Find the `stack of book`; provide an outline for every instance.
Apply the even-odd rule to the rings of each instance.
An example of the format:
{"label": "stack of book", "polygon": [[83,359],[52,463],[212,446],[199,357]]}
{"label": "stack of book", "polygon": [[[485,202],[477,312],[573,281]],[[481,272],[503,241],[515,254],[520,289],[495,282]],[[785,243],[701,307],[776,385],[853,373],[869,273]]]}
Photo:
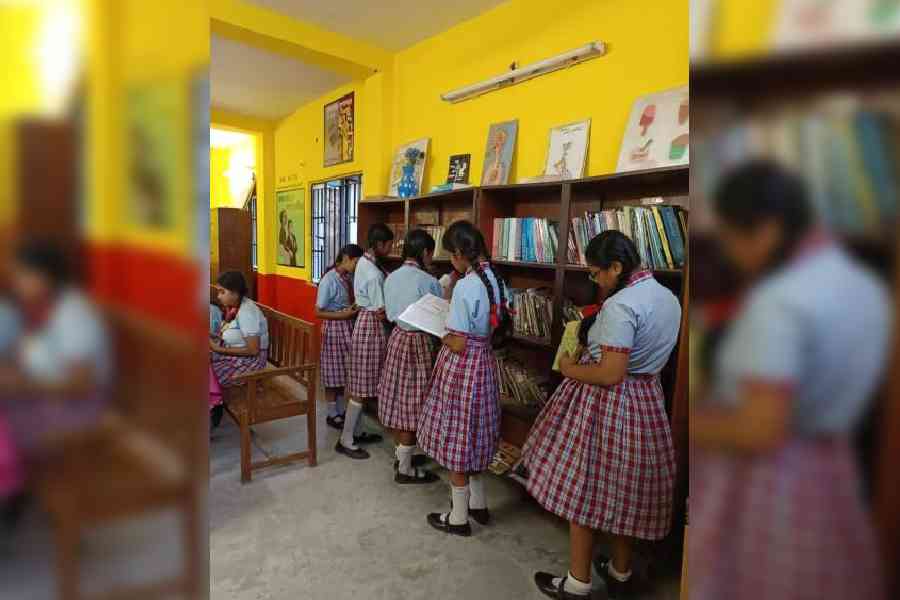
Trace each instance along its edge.
{"label": "stack of book", "polygon": [[617,230],[626,234],[635,242],[643,263],[651,269],[677,269],[684,265],[686,220],[684,212],[675,206],[659,205],[661,206],[628,206],[596,212],[587,212],[581,217],[573,217],[568,243],[568,262],[575,264],[586,265],[585,251],[590,240],[601,232],[608,230]]}
{"label": "stack of book", "polygon": [[558,224],[543,218],[500,218],[494,219],[492,255],[496,259],[501,260],[525,262],[555,263],[558,244]]}
{"label": "stack of book", "polygon": [[516,336],[535,338],[549,343],[551,335],[550,330],[553,318],[553,310],[552,291],[545,288],[534,288],[530,289],[509,289],[515,311],[512,316],[513,332]]}
{"label": "stack of book", "polygon": [[509,443],[501,440],[496,454],[488,468],[492,472],[497,475],[503,475],[510,471],[521,459],[521,450]]}
{"label": "stack of book", "polygon": [[544,405],[549,395],[548,391],[550,384],[549,379],[545,376],[529,370],[520,362],[509,355],[508,351],[498,350],[496,356],[500,378],[500,385],[501,403],[511,404],[524,407],[539,408]]}
{"label": "stack of book", "polygon": [[442,240],[446,227],[434,225],[419,225],[417,228],[424,230],[432,236],[435,240],[436,245],[433,257],[435,259],[447,259],[448,255],[442,246]]}
{"label": "stack of book", "polygon": [[769,157],[800,174],[808,185],[811,200],[823,222],[842,233],[865,234],[876,231],[898,215],[900,172],[897,167],[900,156],[900,120],[889,99],[824,98],[804,111],[794,107],[778,112],[771,112],[716,128],[716,135],[698,139],[699,144],[692,147],[693,164],[699,167],[695,177],[692,169],[691,203],[701,209],[701,215],[711,212],[711,200],[723,175],[734,167],[755,157]]}

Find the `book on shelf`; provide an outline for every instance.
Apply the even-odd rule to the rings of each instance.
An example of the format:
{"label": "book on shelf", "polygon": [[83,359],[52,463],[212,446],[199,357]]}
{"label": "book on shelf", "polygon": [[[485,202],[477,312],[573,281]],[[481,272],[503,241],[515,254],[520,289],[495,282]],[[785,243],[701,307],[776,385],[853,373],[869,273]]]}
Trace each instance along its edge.
{"label": "book on shelf", "polygon": [[459,183],[444,183],[433,186],[429,192],[434,193],[452,191],[463,189],[467,189],[473,187],[471,184]]}
{"label": "book on shelf", "polygon": [[533,338],[549,344],[551,337],[551,326],[553,319],[553,304],[552,291],[548,288],[540,288],[520,289],[510,288],[510,294],[513,306],[515,310],[512,315],[513,334],[517,336]]}
{"label": "book on shelf", "polygon": [[498,449],[491,463],[488,468],[491,472],[497,475],[503,475],[509,472],[521,459],[521,449],[502,440],[499,443]]}
{"label": "book on shelf", "polygon": [[407,231],[404,223],[384,223],[391,230],[394,235],[394,242],[391,255],[397,257],[402,256],[405,238]]}
{"label": "book on shelf", "polygon": [[508,350],[497,350],[496,357],[500,379],[500,385],[501,403],[518,406],[539,409],[544,405],[549,395],[550,382],[547,376],[530,369],[521,362],[509,354]]}
{"label": "book on shelf", "polygon": [[434,259],[445,259],[449,258],[442,245],[442,239],[447,227],[435,225],[418,225],[414,227],[425,231],[435,239],[435,250],[433,256]]}
{"label": "book on shelf", "polygon": [[836,94],[802,106],[809,110],[798,110],[797,106],[746,118],[715,130],[715,134],[699,140],[696,173],[692,172],[691,203],[700,208],[699,215],[711,214],[708,207],[723,176],[737,165],[760,156],[771,157],[800,175],[808,186],[810,200],[820,220],[838,233],[863,234],[879,230],[883,224],[896,218],[900,207],[900,173],[895,167],[900,151],[900,116],[877,99],[852,98],[852,102]]}
{"label": "book on shelf", "polygon": [[582,216],[572,217],[568,247],[568,259],[571,264],[587,265],[585,251],[590,240],[603,231],[616,230],[623,232],[633,240],[644,264],[653,269],[674,269],[682,267],[684,263],[685,248],[684,244],[686,220],[681,209],[675,206],[661,205],[650,206],[626,206],[594,212],[587,212]]}
{"label": "book on shelf", "polygon": [[524,262],[555,263],[558,244],[558,224],[545,218],[524,217],[526,218],[498,218],[494,220],[493,231],[492,255],[495,259],[500,260]]}

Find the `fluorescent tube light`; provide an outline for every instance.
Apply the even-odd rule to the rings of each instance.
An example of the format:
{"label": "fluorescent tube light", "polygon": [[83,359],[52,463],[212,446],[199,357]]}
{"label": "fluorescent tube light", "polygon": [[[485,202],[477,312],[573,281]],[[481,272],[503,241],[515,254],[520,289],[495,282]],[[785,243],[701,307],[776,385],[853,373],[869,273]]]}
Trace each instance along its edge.
{"label": "fluorescent tube light", "polygon": [[441,96],[442,100],[454,103],[478,96],[487,92],[514,84],[604,55],[607,51],[604,42],[592,42],[586,45],[558,55],[508,72],[502,75],[446,93]]}

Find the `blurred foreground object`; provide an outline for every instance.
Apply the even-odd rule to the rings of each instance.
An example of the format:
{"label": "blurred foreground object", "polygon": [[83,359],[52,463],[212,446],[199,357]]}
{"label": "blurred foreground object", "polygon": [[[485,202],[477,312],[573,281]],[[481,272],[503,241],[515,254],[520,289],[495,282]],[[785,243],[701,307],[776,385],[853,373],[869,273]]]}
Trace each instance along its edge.
{"label": "blurred foreground object", "polygon": [[[873,35],[814,36],[815,47],[792,42],[782,20],[801,3],[821,12],[879,7],[891,14],[900,2],[764,2],[709,1],[707,53],[691,65],[692,177],[691,378],[693,461],[691,475],[691,598],[782,598],[895,597],[900,591],[900,479],[893,459],[900,454],[900,359],[896,337],[884,339],[896,329],[898,270],[898,195],[900,188],[900,46],[893,25]],[[822,273],[769,305],[764,300],[803,281],[801,263],[778,256],[753,278],[736,268],[761,252],[753,237],[729,231],[712,206],[725,177],[760,159],[768,159],[798,174],[828,248],[809,254],[806,273],[818,259]],[[750,375],[793,372],[799,369],[806,377],[782,390]],[[742,419],[742,428],[721,437],[718,451],[708,437],[730,417]],[[736,380],[746,379],[736,405],[723,390],[723,380]],[[754,207],[762,209],[780,190],[756,187]],[[882,597],[878,595],[873,557],[879,557],[886,580]],[[887,290],[887,313],[878,307],[872,285]],[[757,447],[772,424],[781,422],[788,428]],[[777,228],[761,227],[756,239],[778,239]],[[817,573],[838,585],[823,588]],[[879,352],[885,353],[886,371],[879,371]],[[867,523],[873,523],[875,539],[867,539]],[[844,257],[827,266],[826,254]],[[731,463],[731,472],[723,476],[724,463]],[[843,371],[841,382],[827,384]],[[726,449],[744,442],[744,450]]]}
{"label": "blurred foreground object", "polygon": [[815,220],[802,181],[766,161],[741,166],[724,178],[715,201],[719,239],[725,252],[750,283],[740,308],[713,355],[710,388],[692,412],[693,463],[691,492],[692,552],[692,598],[842,598],[856,594],[874,600],[884,599],[883,580],[874,532],[865,506],[851,435],[871,403],[873,390],[879,385],[888,349],[890,322],[888,294],[876,277],[848,256]]}
{"label": "blurred foreground object", "polygon": [[[73,281],[62,306],[70,306],[50,343],[35,340],[35,324],[54,316],[43,301],[0,302],[0,363],[26,353],[35,373],[54,385],[93,391],[79,397],[103,402],[28,402],[28,396],[8,394],[20,409],[8,428],[23,472],[22,495],[11,500],[14,527],[0,537],[0,598],[138,597],[137,588],[162,596],[207,597],[206,510],[208,419],[206,409],[203,307],[208,256],[209,17],[206,2],[119,0],[17,0],[0,4],[0,61],[8,84],[0,103],[0,293],[4,298],[18,277],[14,248],[19,243],[46,242],[60,250],[72,267]],[[91,378],[67,363],[73,355],[93,357]],[[26,438],[40,438],[52,442],[32,453]],[[21,374],[6,370],[2,376],[21,381]],[[35,426],[21,424],[25,414]]]}

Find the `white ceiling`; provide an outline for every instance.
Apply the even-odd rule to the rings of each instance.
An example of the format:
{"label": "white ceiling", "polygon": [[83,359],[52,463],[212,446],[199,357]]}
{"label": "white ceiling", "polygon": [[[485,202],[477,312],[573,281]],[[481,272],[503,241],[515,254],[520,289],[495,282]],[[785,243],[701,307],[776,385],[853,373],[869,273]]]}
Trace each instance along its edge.
{"label": "white ceiling", "polygon": [[349,81],[348,77],[310,65],[288,57],[272,53],[212,34],[211,39],[211,106],[250,116],[271,119],[280,119],[289,115],[302,105]]}
{"label": "white ceiling", "polygon": [[401,50],[478,15],[506,1],[502,0],[380,0],[376,2],[372,0],[248,0],[253,4],[317,25],[327,30],[369,42],[388,50]]}

